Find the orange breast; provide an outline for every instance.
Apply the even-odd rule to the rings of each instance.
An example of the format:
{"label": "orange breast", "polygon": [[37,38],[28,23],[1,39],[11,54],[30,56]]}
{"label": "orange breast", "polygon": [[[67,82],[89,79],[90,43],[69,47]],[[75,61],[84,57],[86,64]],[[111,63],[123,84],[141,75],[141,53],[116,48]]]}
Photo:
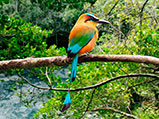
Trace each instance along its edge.
{"label": "orange breast", "polygon": [[84,53],[88,52],[92,50],[96,43],[96,41],[98,38],[98,32],[97,29],[95,34],[88,44],[82,48],[79,52],[79,56]]}

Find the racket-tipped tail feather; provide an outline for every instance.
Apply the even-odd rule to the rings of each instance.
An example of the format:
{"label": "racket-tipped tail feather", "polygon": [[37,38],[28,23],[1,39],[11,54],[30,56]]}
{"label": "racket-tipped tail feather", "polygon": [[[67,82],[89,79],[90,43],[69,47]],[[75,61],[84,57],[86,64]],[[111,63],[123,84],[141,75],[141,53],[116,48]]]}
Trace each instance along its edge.
{"label": "racket-tipped tail feather", "polygon": [[70,93],[68,92],[65,99],[63,106],[61,110],[61,112],[63,112],[69,108],[71,104],[71,100]]}

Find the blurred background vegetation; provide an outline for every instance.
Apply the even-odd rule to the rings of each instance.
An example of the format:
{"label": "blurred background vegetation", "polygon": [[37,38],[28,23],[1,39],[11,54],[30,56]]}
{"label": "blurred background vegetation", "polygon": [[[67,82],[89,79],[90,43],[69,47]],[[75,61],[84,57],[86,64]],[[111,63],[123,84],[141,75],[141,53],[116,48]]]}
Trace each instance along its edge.
{"label": "blurred background vegetation", "polygon": [[[0,60],[16,59],[29,57],[60,56],[66,55],[66,51],[69,33],[78,18],[82,13],[89,12],[95,13],[100,18],[110,21],[113,25],[99,25],[98,28],[100,32],[100,37],[95,47],[91,53],[98,54],[116,54],[139,55],[159,57],[159,24],[158,26],[159,18],[159,0],[0,0]],[[88,113],[83,117],[88,118],[91,114],[91,117],[100,117],[110,119],[117,119],[121,118],[125,119],[128,118],[116,112],[105,110],[100,110],[95,112],[90,110],[107,107],[111,107],[134,115],[142,119],[155,119],[159,118],[159,82],[150,78],[124,78],[102,86],[96,89],[91,104],[90,104]],[[84,63],[79,65],[77,71],[77,78],[71,87],[73,88],[77,88],[95,84],[107,79],[121,75],[137,73],[142,73],[159,75],[159,70],[157,66],[134,63],[125,63],[121,62],[117,63],[105,62],[92,62],[90,63]],[[73,118],[80,118],[84,113],[90,100],[92,94],[92,90],[84,90],[86,91],[71,92],[72,102],[71,106],[68,111],[62,114],[59,110],[61,109],[63,101],[65,97],[65,92],[51,91],[46,95],[51,99],[45,102],[42,108],[33,116],[36,118],[40,117],[45,119],[58,118],[64,118],[68,117]],[[55,75],[56,70],[67,69],[71,67],[51,67],[47,68],[44,67],[40,68],[35,68],[27,70],[29,77],[35,77],[46,82],[49,85],[45,74],[46,68],[51,79],[53,84],[58,88],[68,88],[69,83],[65,83],[61,77]],[[16,72],[27,73],[23,70],[10,70],[11,73]],[[32,100],[27,102],[28,107],[29,106],[36,103],[36,101]],[[67,72],[66,81],[71,73]],[[20,94],[19,98],[24,98]],[[25,82],[21,81],[20,84]],[[39,97],[42,98],[43,94]]]}

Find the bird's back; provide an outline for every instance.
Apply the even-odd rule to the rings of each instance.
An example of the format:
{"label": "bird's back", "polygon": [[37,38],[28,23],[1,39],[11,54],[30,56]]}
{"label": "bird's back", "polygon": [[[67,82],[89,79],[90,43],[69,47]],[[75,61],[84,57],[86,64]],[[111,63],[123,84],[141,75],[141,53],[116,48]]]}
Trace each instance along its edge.
{"label": "bird's back", "polygon": [[[80,23],[82,24],[76,24],[71,31],[69,37],[69,46],[76,44],[78,44],[82,47],[81,48],[79,51],[79,55],[84,54],[82,53],[89,52],[93,48],[95,44],[97,39],[98,39],[98,31],[96,27],[90,24],[91,25],[87,24],[83,23],[84,24]],[[90,35],[91,39],[90,38],[89,42],[86,43],[85,40],[86,42],[89,38]]]}

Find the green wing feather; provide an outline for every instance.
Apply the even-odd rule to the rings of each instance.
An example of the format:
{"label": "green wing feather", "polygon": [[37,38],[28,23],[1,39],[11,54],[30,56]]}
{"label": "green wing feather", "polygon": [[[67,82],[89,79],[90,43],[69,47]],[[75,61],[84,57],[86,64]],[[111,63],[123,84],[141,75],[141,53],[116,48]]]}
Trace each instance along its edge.
{"label": "green wing feather", "polygon": [[80,26],[80,29],[79,27],[75,28],[72,32],[75,32],[75,36],[71,38],[70,43],[69,41],[69,45],[67,51],[70,53],[74,54],[78,53],[80,49],[82,49],[85,45],[89,43],[89,42],[93,37],[95,33],[95,29],[92,28],[87,26]]}

